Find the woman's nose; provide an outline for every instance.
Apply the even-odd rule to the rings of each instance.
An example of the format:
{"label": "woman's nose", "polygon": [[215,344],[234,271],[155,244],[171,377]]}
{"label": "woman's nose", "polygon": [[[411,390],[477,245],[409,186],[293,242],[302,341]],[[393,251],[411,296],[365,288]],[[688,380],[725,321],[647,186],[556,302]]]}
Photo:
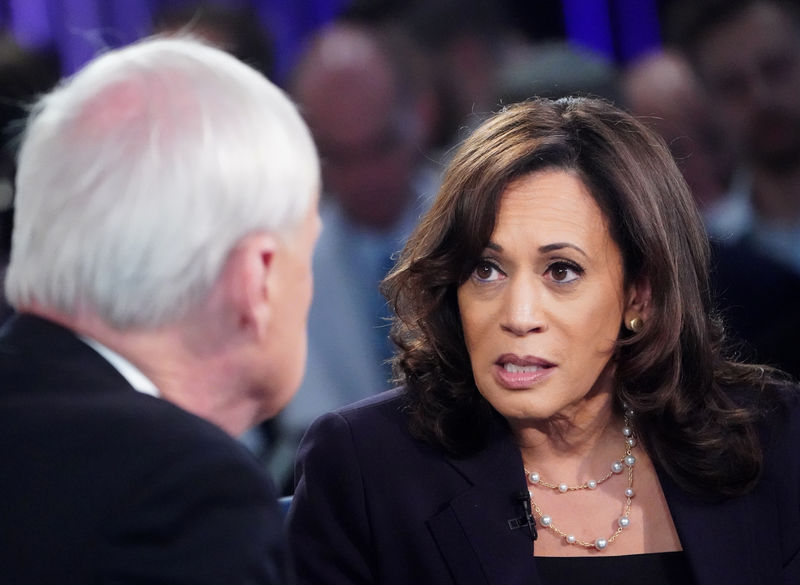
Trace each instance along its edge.
{"label": "woman's nose", "polygon": [[544,305],[544,292],[537,280],[535,275],[526,275],[512,278],[507,288],[507,293],[503,301],[505,305],[502,312],[501,328],[517,336],[522,336],[530,333],[544,331],[547,327]]}

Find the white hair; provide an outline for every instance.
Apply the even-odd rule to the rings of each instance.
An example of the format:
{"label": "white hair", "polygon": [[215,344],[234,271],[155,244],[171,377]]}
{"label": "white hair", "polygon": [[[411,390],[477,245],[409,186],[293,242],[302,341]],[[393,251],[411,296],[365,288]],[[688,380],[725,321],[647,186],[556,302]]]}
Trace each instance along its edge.
{"label": "white hair", "polygon": [[284,93],[254,70],[224,52],[189,39],[152,38],[100,56],[35,104],[20,152],[12,251],[5,289],[13,307],[37,305],[70,314],[87,307],[115,328],[158,326],[174,320],[208,296],[231,250],[248,234],[263,232],[286,235],[303,220],[319,188],[319,164],[312,138],[300,115]]}

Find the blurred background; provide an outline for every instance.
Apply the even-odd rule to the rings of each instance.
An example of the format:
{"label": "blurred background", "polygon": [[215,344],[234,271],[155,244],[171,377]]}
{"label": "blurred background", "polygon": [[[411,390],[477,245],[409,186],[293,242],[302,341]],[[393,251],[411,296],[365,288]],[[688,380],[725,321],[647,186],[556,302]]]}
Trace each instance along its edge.
{"label": "blurred background", "polygon": [[[316,28],[348,12],[360,11],[375,18],[398,17],[416,2],[409,0],[222,0],[211,2],[189,2],[177,0],[1,0],[0,5],[0,28],[8,32],[26,49],[54,51],[58,55],[63,73],[73,72],[104,47],[126,44],[152,31],[159,17],[170,10],[202,5],[248,11],[272,40],[278,78],[285,76],[293,60],[308,37]],[[476,4],[492,5],[507,14],[507,25],[527,39],[565,38],[618,62],[628,61],[660,42],[660,16],[669,2],[656,0],[495,0]],[[454,11],[470,12],[472,2],[454,3]]]}
{"label": "blurred background", "polygon": [[[791,0],[0,0],[0,278],[10,249],[13,214],[15,156],[29,103],[99,53],[154,33],[190,33],[220,47],[254,67],[291,94],[312,130],[323,164],[322,233],[314,259],[315,290],[309,323],[309,356],[306,377],[295,399],[281,415],[241,437],[268,466],[284,494],[292,491],[292,461],[300,436],[317,415],[390,387],[387,309],[377,287],[418,219],[431,202],[451,151],[480,121],[505,104],[537,96],[593,95],[609,99],[640,117],[664,138],[696,199],[713,245],[712,285],[727,325],[727,341],[734,356],[774,365],[800,377],[800,115],[800,7]],[[0,297],[0,321],[11,312]]]}
{"label": "blurred background", "polygon": [[[409,42],[393,42],[396,60],[375,65],[411,71],[402,82],[432,90],[430,113],[418,125],[425,130],[424,140],[413,143],[432,161],[444,161],[448,150],[488,113],[503,104],[535,95],[563,95],[580,91],[617,99],[616,71],[661,46],[667,2],[660,0],[311,0],[0,0],[0,277],[9,252],[12,225],[16,150],[30,104],[62,77],[70,75],[97,54],[156,32],[188,32],[223,47],[287,90],[300,58],[318,32],[336,21],[357,22],[373,29],[392,28]],[[11,313],[0,293],[0,320]],[[366,95],[350,96],[358,104]]]}

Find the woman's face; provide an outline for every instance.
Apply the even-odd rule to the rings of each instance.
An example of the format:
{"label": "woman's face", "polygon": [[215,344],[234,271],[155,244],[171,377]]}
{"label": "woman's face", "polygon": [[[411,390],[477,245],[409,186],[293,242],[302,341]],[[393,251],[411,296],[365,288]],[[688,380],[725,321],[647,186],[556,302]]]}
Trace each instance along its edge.
{"label": "woman's face", "polygon": [[524,177],[510,184],[502,195],[494,231],[471,275],[458,289],[458,303],[474,378],[480,392],[512,425],[551,420],[554,416],[575,418],[592,397],[610,398],[613,373],[610,361],[626,309],[632,317],[639,315],[630,308],[634,297],[624,289],[623,258],[608,230],[604,216],[582,181],[572,174],[561,170],[544,170]]}

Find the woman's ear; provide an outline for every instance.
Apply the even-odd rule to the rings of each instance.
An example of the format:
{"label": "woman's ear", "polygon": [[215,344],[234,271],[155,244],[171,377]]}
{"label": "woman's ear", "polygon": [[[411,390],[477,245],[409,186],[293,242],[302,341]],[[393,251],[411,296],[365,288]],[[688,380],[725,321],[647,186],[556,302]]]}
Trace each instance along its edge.
{"label": "woman's ear", "polygon": [[649,280],[642,278],[634,282],[629,288],[627,292],[626,307],[623,316],[625,328],[634,332],[638,332],[648,320],[651,315],[651,289]]}

